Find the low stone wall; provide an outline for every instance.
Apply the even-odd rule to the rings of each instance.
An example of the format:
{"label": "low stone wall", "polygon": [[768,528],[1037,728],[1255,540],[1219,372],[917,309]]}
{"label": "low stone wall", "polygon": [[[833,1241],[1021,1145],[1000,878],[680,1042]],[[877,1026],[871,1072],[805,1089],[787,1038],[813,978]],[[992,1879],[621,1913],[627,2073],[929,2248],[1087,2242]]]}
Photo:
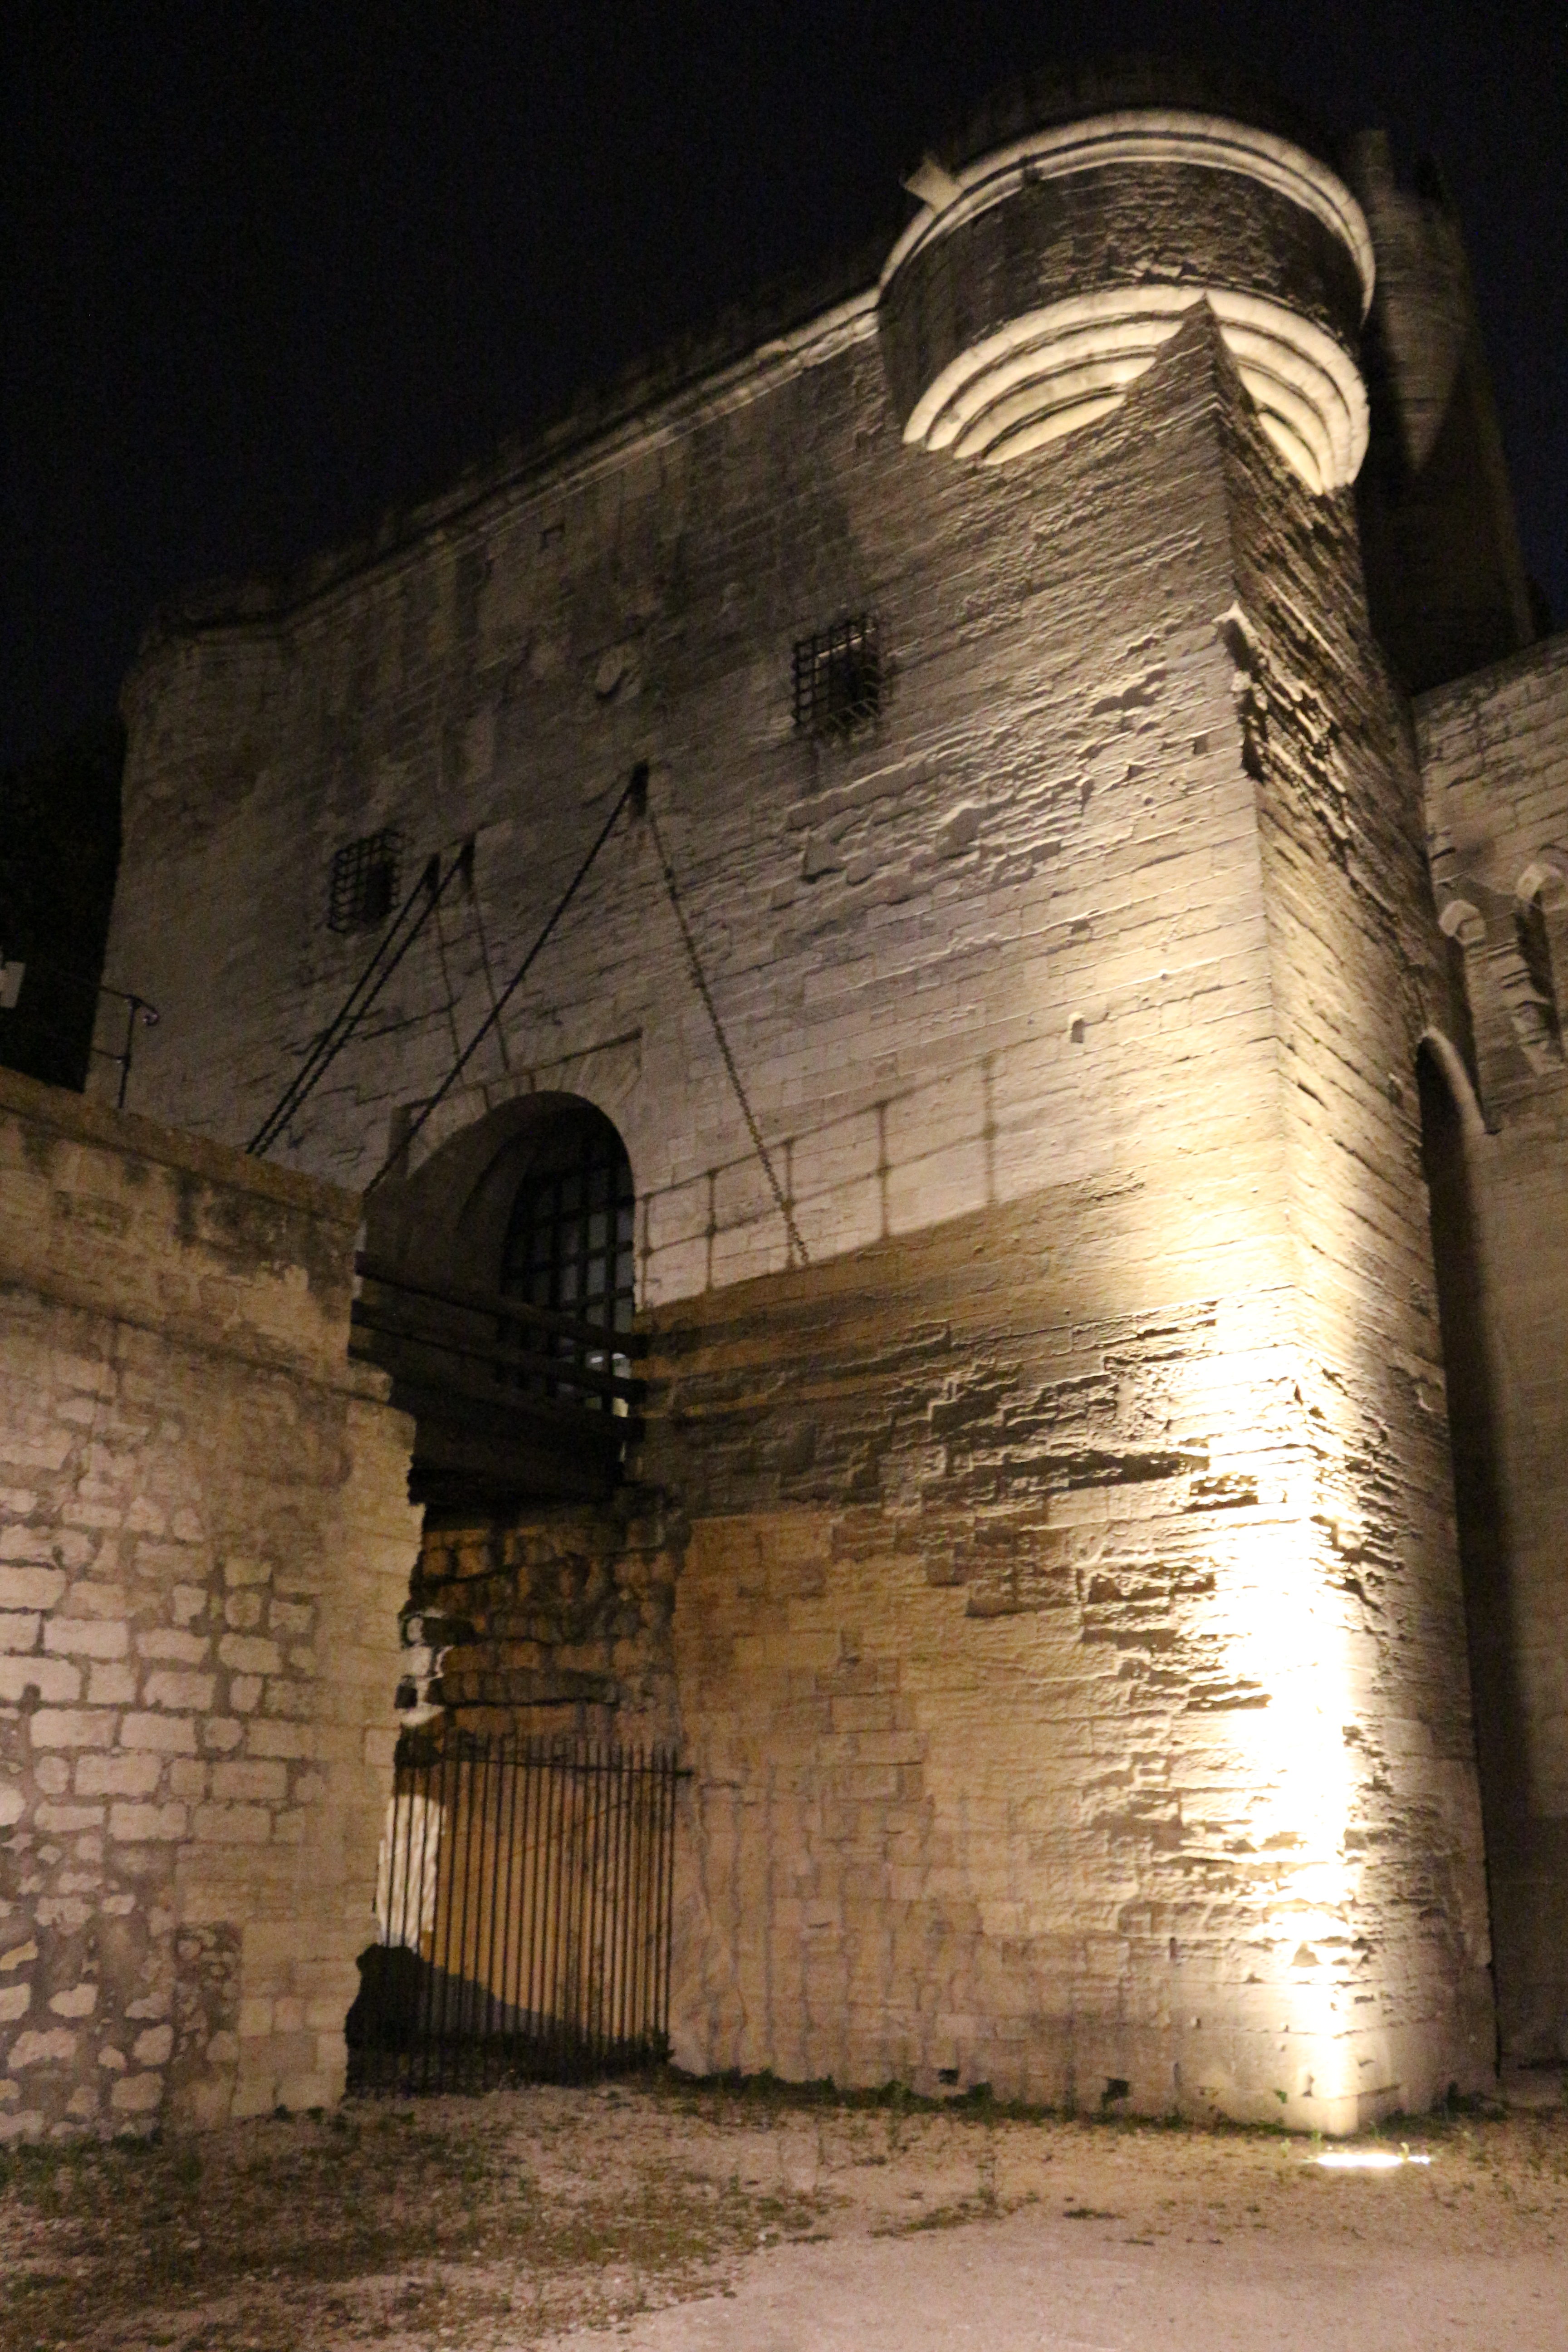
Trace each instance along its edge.
{"label": "low stone wall", "polygon": [[385,1403],[383,1378],[350,1365],[346,1353],[356,1198],[0,1072],[0,2139],[147,2129],[334,2101],[344,2080],[343,2020],[356,1988],[355,1955],[371,1939],[375,1865],[395,1733],[398,1614],[418,1540],[406,1496],[409,1424]]}

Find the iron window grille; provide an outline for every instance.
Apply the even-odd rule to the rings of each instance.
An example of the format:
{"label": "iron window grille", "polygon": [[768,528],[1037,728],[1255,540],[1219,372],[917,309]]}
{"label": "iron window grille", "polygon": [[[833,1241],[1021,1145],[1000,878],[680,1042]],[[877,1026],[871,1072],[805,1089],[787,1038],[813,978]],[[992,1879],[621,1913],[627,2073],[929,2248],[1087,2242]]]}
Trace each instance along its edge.
{"label": "iron window grille", "polygon": [[328,921],[331,930],[341,933],[376,928],[387,920],[395,908],[405,845],[402,834],[395,828],[387,828],[342,845],[335,854],[331,865]]}
{"label": "iron window grille", "polygon": [[843,618],[826,630],[796,642],[794,650],[794,718],[797,730],[821,735],[847,733],[876,719],[881,706],[882,675],[877,619],[871,614]]}
{"label": "iron window grille", "polygon": [[628,1374],[630,1360],[614,1340],[632,1330],[635,1309],[635,1195],[630,1165],[619,1138],[606,1120],[584,1118],[566,1122],[545,1162],[525,1176],[515,1197],[503,1249],[500,1291],[544,1310],[571,1316],[605,1332],[605,1346],[583,1351],[581,1339],[569,1335],[552,1338],[521,1328],[506,1335],[542,1351],[541,1376],[521,1376],[524,1387],[608,1412],[626,1408],[576,1387],[569,1376],[574,1364],[594,1373]]}

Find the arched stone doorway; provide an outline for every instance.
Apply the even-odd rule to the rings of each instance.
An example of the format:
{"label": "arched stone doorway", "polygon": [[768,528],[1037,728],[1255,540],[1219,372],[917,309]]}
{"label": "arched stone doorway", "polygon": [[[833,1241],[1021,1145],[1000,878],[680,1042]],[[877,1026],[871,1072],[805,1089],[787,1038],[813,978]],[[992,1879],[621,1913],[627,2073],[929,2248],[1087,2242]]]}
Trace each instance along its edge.
{"label": "arched stone doorway", "polygon": [[637,1437],[636,1190],[626,1143],[605,1113],[579,1097],[542,1093],[500,1107],[442,1145],[412,1178],[381,1186],[372,1199],[355,1317],[360,1353],[392,1374],[394,1401],[416,1417],[410,1494],[426,1507],[420,1555],[403,1614],[404,1671],[396,1700],[403,1722],[378,1874],[379,1943],[363,1957],[363,1990],[351,2022],[356,2080],[410,2087],[488,2082],[510,2069],[570,2073],[663,2047],[677,1780],[670,1631],[675,1569],[659,1515],[628,1474]]}
{"label": "arched stone doorway", "polygon": [[597,1107],[572,1095],[541,1093],[501,1107],[450,1139],[410,1179],[383,1186],[371,1202],[356,1328],[360,1352],[392,1373],[395,1401],[416,1417],[413,1499],[458,1516],[509,1514],[531,1504],[603,1500],[621,1480],[628,1444],[636,1439],[635,1190],[629,1158],[616,1127]]}

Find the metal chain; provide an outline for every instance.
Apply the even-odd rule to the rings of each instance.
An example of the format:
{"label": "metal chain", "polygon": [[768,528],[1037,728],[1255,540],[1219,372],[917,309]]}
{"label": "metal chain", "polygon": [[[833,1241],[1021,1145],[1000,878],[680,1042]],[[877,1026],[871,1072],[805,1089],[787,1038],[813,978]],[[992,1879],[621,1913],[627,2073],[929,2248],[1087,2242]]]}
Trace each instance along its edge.
{"label": "metal chain", "polygon": [[718,1013],[677,888],[674,874],[651,806],[645,810],[669,901],[681,934],[693,982],[704,1006],[731,1085],[785,1228],[791,1264],[810,1265],[809,1256],[742,1085],[731,1047]]}

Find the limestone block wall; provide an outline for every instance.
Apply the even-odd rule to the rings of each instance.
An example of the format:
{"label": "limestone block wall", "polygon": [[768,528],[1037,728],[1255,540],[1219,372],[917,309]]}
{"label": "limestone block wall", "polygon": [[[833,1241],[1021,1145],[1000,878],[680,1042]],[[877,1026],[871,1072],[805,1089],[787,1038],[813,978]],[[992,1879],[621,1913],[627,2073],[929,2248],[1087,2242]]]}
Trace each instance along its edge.
{"label": "limestone block wall", "polygon": [[[1370,628],[1349,509],[1333,519],[1275,494],[1237,434],[1229,451],[1240,594],[1234,637],[1243,762],[1256,780],[1289,1198],[1288,1244],[1299,1299],[1299,1375],[1312,1488],[1298,1559],[1310,1564],[1317,1665],[1311,1706],[1323,1706],[1326,1677],[1343,1703],[1341,1756],[1320,1769],[1337,1782],[1340,1885],[1370,1912],[1383,1908],[1384,1983],[1401,1985],[1410,2023],[1441,2042],[1447,2009],[1483,2066],[1492,2054],[1486,1893],[1479,1865],[1481,1840],[1431,1236],[1421,1181],[1417,1041],[1447,1011],[1440,938],[1433,927],[1421,796],[1405,709],[1389,684]],[[1331,1904],[1325,1937],[1306,1937],[1337,1985],[1336,2013],[1369,2026],[1378,2011],[1334,1969]],[[1333,1885],[1331,1868],[1306,1880]]]}
{"label": "limestone block wall", "polygon": [[[676,1595],[677,1671],[691,1789],[677,1962],[677,2056],[695,2067],[772,2065],[789,2074],[993,2084],[999,2094],[1096,2105],[1118,2085],[1141,2111],[1252,2115],[1335,2131],[1489,2078],[1491,2037],[1479,1829],[1451,1678],[1438,1707],[1395,1678],[1407,1642],[1453,1674],[1458,1610],[1420,1622],[1443,1552],[1393,1480],[1349,1561],[1313,1517],[1349,1465],[1301,1408],[1308,1353],[1291,1298],[1170,1243],[1173,1167],[1143,1165],[1116,1184],[1068,1186],[773,1286],[718,1293],[697,1316],[658,1318],[671,1419],[654,1432],[694,1510]],[[973,1296],[977,1255],[1001,1278]]]}
{"label": "limestone block wall", "polygon": [[1491,1750],[1487,1835],[1497,1933],[1500,2005],[1505,2055],[1523,2063],[1568,2057],[1568,1068],[1563,1053],[1568,973],[1568,636],[1559,635],[1474,677],[1421,698],[1416,707],[1435,881],[1462,960],[1473,1061],[1486,1127],[1473,1126],[1468,1153],[1480,1260],[1500,1513],[1498,1584],[1475,1599],[1484,1619],[1472,1631],[1494,1654],[1493,1723],[1482,1725],[1483,1758]]}
{"label": "limestone block wall", "polygon": [[343,2019],[357,1985],[353,1957],[370,1941],[377,1845],[390,1776],[399,1611],[418,1536],[405,1496],[409,1427],[345,1354],[356,1201],[312,1180],[256,1165],[216,1147],[0,1073],[0,2138],[133,2131],[335,2101],[343,2084]]}
{"label": "limestone block wall", "polygon": [[[474,835],[473,893],[445,904],[277,1151],[280,1161],[363,1184],[483,1019],[639,758],[727,1034],[814,1261],[1108,1161],[1133,1125],[1158,1124],[1169,1038],[1188,1030],[1227,1076],[1252,1050],[1242,965],[1263,934],[1237,895],[1247,856],[1220,782],[1232,769],[1208,726],[1215,692],[1228,713],[1230,662],[1215,630],[1235,589],[1177,604],[1125,592],[1184,566],[1203,515],[1168,488],[1150,437],[1182,414],[1175,345],[1130,415],[1074,443],[1053,476],[970,469],[901,445],[867,302],[613,440],[569,453],[288,611],[195,629],[152,649],[131,685],[126,845],[110,963],[160,1004],[162,1022],[140,1045],[132,1100],[239,1141],[342,1001],[369,943],[326,929],[326,880],[335,847],[384,824],[404,828],[410,877],[425,855]],[[786,1239],[689,971],[646,831],[627,821],[480,1056],[416,1147],[425,1153],[516,1094],[558,1088],[598,1103],[626,1140],[639,1195],[639,1298],[649,1307],[786,1265]],[[843,612],[877,614],[888,685],[879,723],[845,740],[816,738],[792,720],[793,643]],[[1112,1018],[1121,1050],[1100,1070],[1094,1047]],[[1216,486],[1208,515],[1217,549],[1228,530]]]}

